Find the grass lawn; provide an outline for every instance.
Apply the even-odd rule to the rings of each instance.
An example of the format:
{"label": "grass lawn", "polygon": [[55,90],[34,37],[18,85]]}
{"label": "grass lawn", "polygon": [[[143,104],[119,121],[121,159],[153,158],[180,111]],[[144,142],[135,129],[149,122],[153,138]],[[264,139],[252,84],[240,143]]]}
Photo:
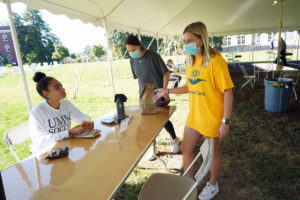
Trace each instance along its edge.
{"label": "grass lawn", "polygon": [[[230,135],[222,144],[223,167],[219,177],[220,194],[214,199],[300,199],[299,193],[300,161],[299,149],[300,129],[300,101],[291,101],[290,110],[286,113],[277,114],[264,111],[264,92],[263,79],[258,80],[254,92],[249,88],[239,89],[243,82],[241,73],[231,73],[235,85],[234,92],[234,103],[232,117],[233,122],[230,131]],[[112,92],[110,83],[109,68],[107,61],[98,63],[76,64],[66,64],[51,71],[46,71],[46,74],[54,77],[61,81],[66,90],[68,99],[80,109],[94,119],[114,109],[115,105],[112,101]],[[8,69],[8,74],[0,78],[0,137],[2,138],[5,131],[28,121],[28,115],[20,76],[14,75]],[[127,105],[138,105],[138,82],[132,78],[128,60],[113,61],[113,71],[115,79],[115,93],[124,93],[128,98]],[[114,199],[136,199],[142,185],[152,173],[165,171],[160,167],[151,167],[147,168],[138,165]],[[172,95],[172,105],[176,105],[177,109],[171,119],[175,127],[176,132],[181,139],[188,111],[188,100],[187,95]],[[0,171],[16,163],[2,139],[0,139]],[[35,90],[35,84],[32,80],[33,74],[26,73],[26,77],[33,106],[42,101]],[[158,138],[158,148],[162,151],[168,152],[168,142],[166,138],[166,133],[163,129]],[[17,154],[22,158],[27,157],[30,153],[28,147],[29,141],[25,144],[16,147]],[[81,80],[79,89],[74,100],[76,81],[76,72],[80,75]],[[181,162],[181,155],[170,156],[166,154],[161,157],[165,160],[177,159]],[[150,165],[159,165],[159,161],[154,161]],[[299,83],[297,87],[298,94],[300,94]],[[179,61],[183,62],[183,58],[179,56]],[[184,75],[181,84],[185,83]]]}

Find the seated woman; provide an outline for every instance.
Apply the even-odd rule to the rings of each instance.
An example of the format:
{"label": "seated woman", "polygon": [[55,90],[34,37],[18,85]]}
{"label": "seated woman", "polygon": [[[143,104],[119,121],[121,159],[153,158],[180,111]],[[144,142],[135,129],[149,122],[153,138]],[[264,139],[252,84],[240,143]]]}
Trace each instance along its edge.
{"label": "seated woman", "polygon": [[[36,72],[33,78],[33,80],[37,83],[36,87],[37,91],[45,100],[33,108],[30,114],[29,120],[30,128],[30,134],[32,141],[32,145],[31,149],[32,153],[36,153],[44,149],[55,142],[67,138],[80,134],[86,131],[94,128],[93,122],[86,123],[91,119],[76,108],[76,107],[67,100],[65,100],[66,94],[65,90],[60,82],[55,79],[55,78],[47,76],[41,72]],[[86,125],[78,125],[71,129],[71,120],[78,124],[82,123]]]}
{"label": "seated woman", "polygon": [[177,75],[176,74],[176,69],[172,59],[169,59],[167,62],[167,69],[169,70],[170,74],[169,80],[172,81],[174,81],[173,89],[174,88],[178,87],[178,85],[181,79],[181,76]]}

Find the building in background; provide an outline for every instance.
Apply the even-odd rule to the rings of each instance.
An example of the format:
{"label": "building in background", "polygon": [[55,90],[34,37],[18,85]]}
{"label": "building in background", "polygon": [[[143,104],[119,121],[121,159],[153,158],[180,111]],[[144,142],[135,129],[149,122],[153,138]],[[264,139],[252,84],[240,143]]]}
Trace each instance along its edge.
{"label": "building in background", "polygon": [[[271,44],[273,40],[274,49],[275,48],[277,48],[278,40],[278,33],[262,33],[260,34],[236,35],[232,36],[228,36],[223,38],[223,52],[243,51],[260,50],[271,50],[272,46]],[[292,31],[294,32],[283,32],[281,36],[286,42],[287,46],[287,49],[296,49],[297,47],[299,35],[297,31]]]}
{"label": "building in background", "polygon": [[12,38],[11,31],[9,26],[0,26],[0,56],[4,56],[10,64],[17,65],[17,60],[15,51]]}

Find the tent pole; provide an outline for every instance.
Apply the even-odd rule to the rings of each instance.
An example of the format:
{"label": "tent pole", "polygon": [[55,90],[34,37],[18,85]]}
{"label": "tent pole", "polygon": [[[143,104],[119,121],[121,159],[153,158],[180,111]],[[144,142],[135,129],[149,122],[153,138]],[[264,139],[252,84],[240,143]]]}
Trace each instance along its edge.
{"label": "tent pole", "polygon": [[300,37],[300,30],[297,31],[298,35],[298,39],[297,52],[296,60],[298,60],[299,47]]}
{"label": "tent pole", "polygon": [[108,40],[108,35],[107,30],[106,23],[105,19],[102,19],[103,27],[105,31],[105,35],[106,49],[106,53],[108,58],[110,69],[110,73],[112,88],[113,102],[114,100],[115,90],[114,86],[114,82],[112,68],[112,61],[111,57],[110,48]]}
{"label": "tent pole", "polygon": [[153,37],[147,48],[148,50],[154,40],[156,38],[154,37]]}
{"label": "tent pole", "polygon": [[139,29],[137,30],[138,38],[141,42],[141,40],[140,29],[139,31]]}
{"label": "tent pole", "polygon": [[178,59],[177,46],[177,42],[174,38],[174,43],[175,57],[176,55],[175,59],[177,60],[175,60],[176,64],[180,64],[178,63]]}
{"label": "tent pole", "polygon": [[157,53],[159,53],[159,37],[156,38],[157,42]]}
{"label": "tent pole", "polygon": [[278,42],[277,57],[277,67],[279,66],[280,56],[281,44],[280,46],[281,40],[281,35],[282,23],[283,7],[283,2],[284,4],[283,0],[278,1],[280,2],[280,13],[279,20],[278,29],[279,27],[278,34]]}
{"label": "tent pole", "polygon": [[252,51],[252,58],[251,59],[253,64],[254,60],[254,52],[255,44],[254,46],[255,42],[255,34],[252,34],[252,41],[251,45],[252,49],[251,47]]}
{"label": "tent pole", "polygon": [[16,52],[17,60],[19,68],[22,81],[22,83],[25,95],[28,112],[29,114],[31,110],[32,109],[27,84],[25,75],[22,61],[20,49],[19,42],[18,42],[16,30],[13,18],[13,16],[9,0],[5,0],[5,1],[9,16],[9,21],[12,35],[14,46]]}

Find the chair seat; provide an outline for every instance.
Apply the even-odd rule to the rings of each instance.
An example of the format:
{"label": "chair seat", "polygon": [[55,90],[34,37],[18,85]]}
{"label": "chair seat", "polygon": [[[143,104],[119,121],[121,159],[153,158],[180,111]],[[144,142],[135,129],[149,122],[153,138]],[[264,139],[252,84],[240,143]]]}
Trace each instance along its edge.
{"label": "chair seat", "polygon": [[[143,186],[140,192],[138,200],[165,200],[169,199],[176,200],[182,200],[186,194],[193,185],[195,182],[192,178],[184,176],[181,176],[169,174],[165,174],[157,173],[159,174],[154,174],[150,176],[150,177],[147,181]],[[197,190],[195,190],[191,195],[188,200],[196,200],[197,198]]]}

